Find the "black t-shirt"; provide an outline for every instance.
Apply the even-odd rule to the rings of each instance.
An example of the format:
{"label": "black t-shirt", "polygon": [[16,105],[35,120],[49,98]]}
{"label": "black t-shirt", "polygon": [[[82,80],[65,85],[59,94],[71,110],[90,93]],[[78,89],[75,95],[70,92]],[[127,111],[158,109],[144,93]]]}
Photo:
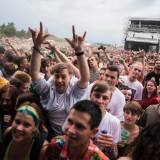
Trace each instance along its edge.
{"label": "black t-shirt", "polygon": [[155,80],[158,86],[159,84],[160,78],[160,74],[155,74],[155,72],[150,72],[152,73],[148,73],[146,76],[146,79],[145,80],[147,81],[151,79],[151,78],[155,78]]}

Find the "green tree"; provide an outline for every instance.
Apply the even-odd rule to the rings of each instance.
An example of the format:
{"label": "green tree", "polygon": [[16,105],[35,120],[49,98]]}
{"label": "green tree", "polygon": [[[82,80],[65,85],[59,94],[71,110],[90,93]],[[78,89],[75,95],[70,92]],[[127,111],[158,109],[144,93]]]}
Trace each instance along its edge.
{"label": "green tree", "polygon": [[16,30],[15,25],[13,22],[8,23],[5,27],[4,26],[3,32],[5,35],[9,37],[16,36],[17,32],[17,28]]}
{"label": "green tree", "polygon": [[31,33],[29,29],[28,30],[26,33],[26,38],[30,38],[31,37]]}
{"label": "green tree", "polygon": [[26,33],[27,34],[25,30],[23,29],[19,31],[17,31],[17,36],[20,37],[26,37]]}
{"label": "green tree", "polygon": [[4,36],[4,35],[3,31],[6,25],[4,24],[3,23],[0,27],[0,36]]}

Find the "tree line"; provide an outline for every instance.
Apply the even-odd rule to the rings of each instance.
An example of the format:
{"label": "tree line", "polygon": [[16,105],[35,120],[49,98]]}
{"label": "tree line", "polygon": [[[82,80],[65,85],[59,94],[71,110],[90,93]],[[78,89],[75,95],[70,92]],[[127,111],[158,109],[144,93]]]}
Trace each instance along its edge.
{"label": "tree line", "polygon": [[8,24],[4,24],[0,25],[0,37],[19,37],[30,38],[31,36],[31,34],[29,30],[27,30],[27,31],[23,29],[21,30],[17,30],[16,26],[15,28],[15,23],[13,22],[8,22]]}

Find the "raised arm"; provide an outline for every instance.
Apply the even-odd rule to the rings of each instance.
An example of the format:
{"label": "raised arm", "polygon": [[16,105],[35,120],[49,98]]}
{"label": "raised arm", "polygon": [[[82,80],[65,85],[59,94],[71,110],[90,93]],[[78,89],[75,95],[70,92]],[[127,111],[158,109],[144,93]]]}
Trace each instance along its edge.
{"label": "raised arm", "polygon": [[126,75],[130,74],[129,73],[129,69],[127,65],[121,56],[120,57],[120,61],[123,66],[124,66],[125,74]]}
{"label": "raised arm", "polygon": [[84,37],[79,36],[75,34],[75,30],[74,26],[72,26],[73,38],[74,39],[70,40],[67,37],[66,39],[71,46],[75,51],[75,55],[77,56],[78,64],[79,64],[80,78],[78,82],[78,86],[81,88],[86,88],[88,86],[89,78],[89,69],[84,53],[84,42],[86,34],[86,31],[83,36]]}
{"label": "raised arm", "polygon": [[73,70],[74,75],[78,78],[80,78],[80,74],[79,69],[75,67],[72,63],[67,57],[66,55],[61,52],[58,48],[55,48],[57,47],[53,45],[49,42],[46,42],[49,44],[49,48],[50,48],[53,53],[54,51],[54,55],[59,59],[61,60],[59,61],[66,62],[70,65]]}
{"label": "raised arm", "polygon": [[44,34],[43,31],[43,25],[41,21],[40,24],[40,31],[38,31],[35,29],[36,30],[29,28],[29,29],[32,35],[33,45],[34,43],[33,50],[31,58],[31,76],[33,81],[39,80],[40,79],[39,70],[40,72],[41,58],[41,54],[40,56],[41,50],[40,52],[41,48],[41,45],[49,35],[50,34]]}
{"label": "raised arm", "polygon": [[18,50],[10,43],[9,39],[5,39],[5,42],[12,48],[16,55],[17,56],[21,56],[20,52],[18,52]]}
{"label": "raised arm", "polygon": [[105,55],[108,62],[111,63],[112,60],[109,58],[108,54],[108,50],[106,48],[104,51],[104,55]]}

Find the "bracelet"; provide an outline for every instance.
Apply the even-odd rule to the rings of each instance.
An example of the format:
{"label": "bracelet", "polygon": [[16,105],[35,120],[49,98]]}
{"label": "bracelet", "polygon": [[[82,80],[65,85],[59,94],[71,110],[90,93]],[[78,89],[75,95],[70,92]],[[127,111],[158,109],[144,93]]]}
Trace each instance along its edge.
{"label": "bracelet", "polygon": [[80,56],[84,54],[83,50],[82,52],[76,53],[75,54],[76,56]]}
{"label": "bracelet", "polygon": [[34,46],[32,48],[36,51],[42,55],[43,55],[41,51],[41,48],[39,49]]}

